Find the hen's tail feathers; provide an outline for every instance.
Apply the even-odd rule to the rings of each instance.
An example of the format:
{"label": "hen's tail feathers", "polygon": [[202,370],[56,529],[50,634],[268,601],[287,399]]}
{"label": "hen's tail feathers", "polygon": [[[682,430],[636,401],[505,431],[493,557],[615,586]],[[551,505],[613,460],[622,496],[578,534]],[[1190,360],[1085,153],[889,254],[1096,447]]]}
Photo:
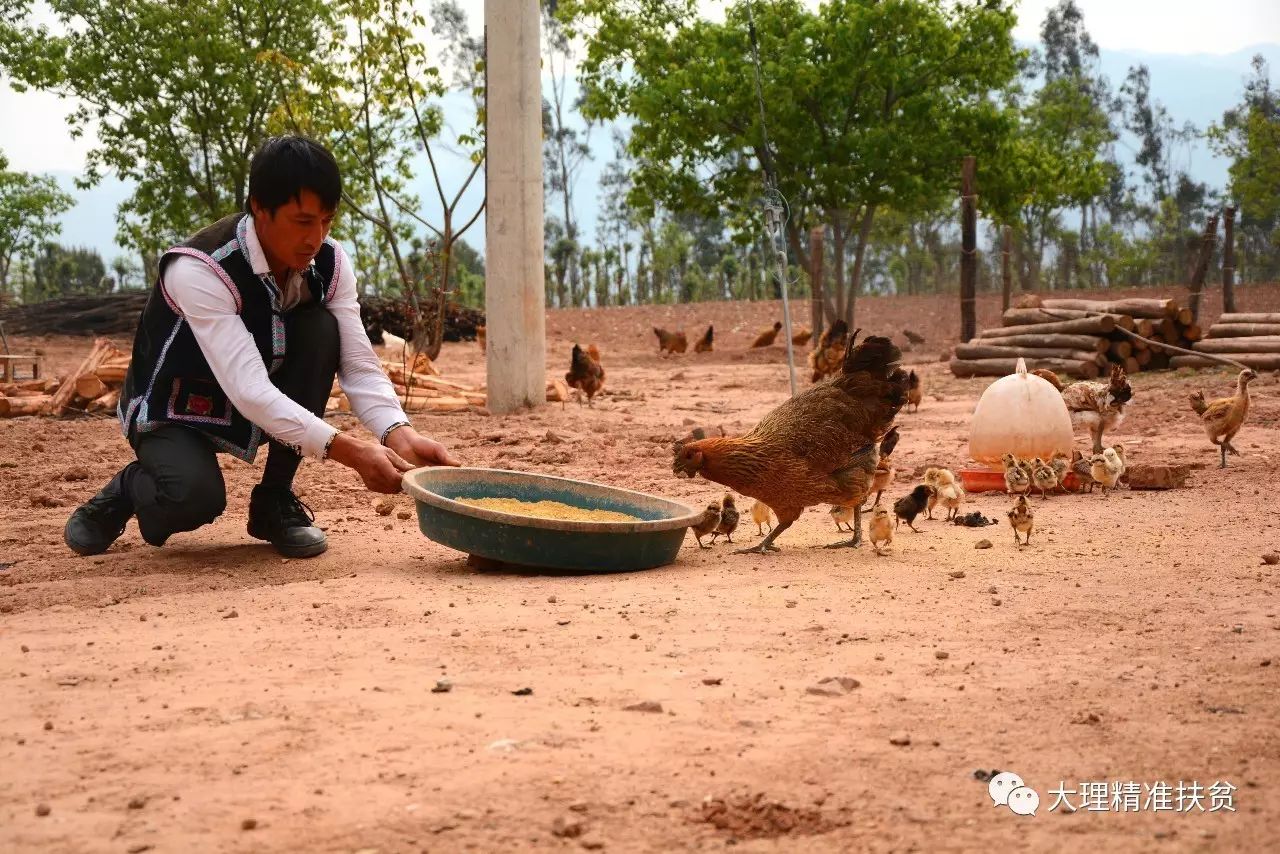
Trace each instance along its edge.
{"label": "hen's tail feathers", "polygon": [[881,378],[887,378],[896,367],[902,356],[900,349],[887,337],[875,336],[868,337],[862,344],[856,343],[860,329],[855,329],[849,339],[842,366],[842,373],[847,375],[862,372],[866,372]]}
{"label": "hen's tail feathers", "polygon": [[596,363],[601,363],[601,354],[596,344],[592,343],[588,345],[587,352]]}

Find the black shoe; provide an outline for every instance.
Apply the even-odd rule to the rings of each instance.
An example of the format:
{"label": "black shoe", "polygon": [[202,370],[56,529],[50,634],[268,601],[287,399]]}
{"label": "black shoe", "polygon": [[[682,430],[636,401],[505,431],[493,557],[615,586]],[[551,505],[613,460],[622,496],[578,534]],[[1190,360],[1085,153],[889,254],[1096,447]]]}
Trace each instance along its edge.
{"label": "black shoe", "polygon": [[96,555],[106,551],[123,532],[134,511],[133,504],[127,493],[126,482],[138,464],[134,462],[122,469],[102,490],[73,513],[64,527],[64,540],[73,551],[82,556]]}
{"label": "black shoe", "polygon": [[259,484],[252,491],[249,511],[248,532],[252,537],[270,542],[282,556],[303,558],[316,556],[328,549],[325,533],[312,524],[315,518],[314,513],[287,488],[276,487]]}

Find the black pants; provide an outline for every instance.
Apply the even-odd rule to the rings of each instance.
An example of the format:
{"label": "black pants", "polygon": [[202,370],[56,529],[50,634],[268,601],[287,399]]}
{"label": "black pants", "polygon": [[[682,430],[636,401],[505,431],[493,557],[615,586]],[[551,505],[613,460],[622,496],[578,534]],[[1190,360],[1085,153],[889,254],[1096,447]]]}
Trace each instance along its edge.
{"label": "black pants", "polygon": [[[123,484],[132,501],[140,530],[148,543],[161,544],[172,534],[193,530],[213,521],[226,509],[226,490],[215,447],[201,432],[185,426],[171,425],[139,435],[134,446],[138,461],[122,472]],[[272,378],[272,383],[291,399],[318,416],[323,415],[339,362],[339,339],[336,318],[320,304],[311,301],[285,314],[287,350],[285,359]],[[289,488],[301,460],[298,454],[274,440],[270,442],[262,483]]]}

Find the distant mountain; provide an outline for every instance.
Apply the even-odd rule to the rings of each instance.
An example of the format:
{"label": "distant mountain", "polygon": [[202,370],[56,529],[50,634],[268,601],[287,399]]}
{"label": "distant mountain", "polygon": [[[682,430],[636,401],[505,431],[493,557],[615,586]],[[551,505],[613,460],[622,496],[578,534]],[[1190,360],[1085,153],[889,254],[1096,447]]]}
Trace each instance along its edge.
{"label": "distant mountain", "polygon": [[[1102,51],[1100,66],[1117,92],[1130,67],[1143,62],[1150,68],[1153,97],[1164,104],[1178,123],[1189,120],[1202,130],[1240,100],[1252,57],[1260,53],[1268,60],[1276,78],[1280,80],[1280,44],[1265,44],[1224,55],[1197,54],[1193,55],[1147,53],[1130,51]],[[78,199],[76,207],[63,217],[63,243],[96,247],[108,260],[124,251],[114,244],[116,207],[131,193],[128,184],[110,178],[90,191],[74,191],[73,175],[62,173],[55,177]],[[594,158],[583,165],[576,193],[576,209],[586,241],[593,239],[600,208],[599,179],[613,152],[609,128],[596,128],[590,138]],[[1204,143],[1197,143],[1179,155],[1192,175],[1217,190],[1226,188],[1228,162],[1213,155]],[[459,187],[470,166],[462,156],[442,148],[437,156],[447,189]],[[420,157],[416,190],[423,202],[426,219],[433,220],[441,210],[424,156]],[[469,127],[471,106],[467,97],[456,95],[447,98],[444,105],[446,122],[455,128]],[[483,198],[483,180],[474,180],[459,207],[466,219]],[[484,221],[483,214],[464,238],[483,252]],[[1118,152],[1123,162],[1131,165],[1134,147],[1132,139],[1122,139]],[[570,102],[577,96],[576,86],[570,85],[567,97]],[[551,205],[548,212],[554,215],[557,205]]]}

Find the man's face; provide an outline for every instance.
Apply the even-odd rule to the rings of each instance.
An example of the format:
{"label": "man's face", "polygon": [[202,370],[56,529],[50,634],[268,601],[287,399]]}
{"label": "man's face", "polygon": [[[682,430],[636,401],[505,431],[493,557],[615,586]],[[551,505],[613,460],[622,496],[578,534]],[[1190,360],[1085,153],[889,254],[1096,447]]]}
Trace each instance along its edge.
{"label": "man's face", "polygon": [[306,268],[320,249],[332,226],[336,211],[326,209],[317,194],[304,188],[298,197],[281,206],[272,215],[251,199],[255,227],[259,240],[271,266],[297,270]]}

